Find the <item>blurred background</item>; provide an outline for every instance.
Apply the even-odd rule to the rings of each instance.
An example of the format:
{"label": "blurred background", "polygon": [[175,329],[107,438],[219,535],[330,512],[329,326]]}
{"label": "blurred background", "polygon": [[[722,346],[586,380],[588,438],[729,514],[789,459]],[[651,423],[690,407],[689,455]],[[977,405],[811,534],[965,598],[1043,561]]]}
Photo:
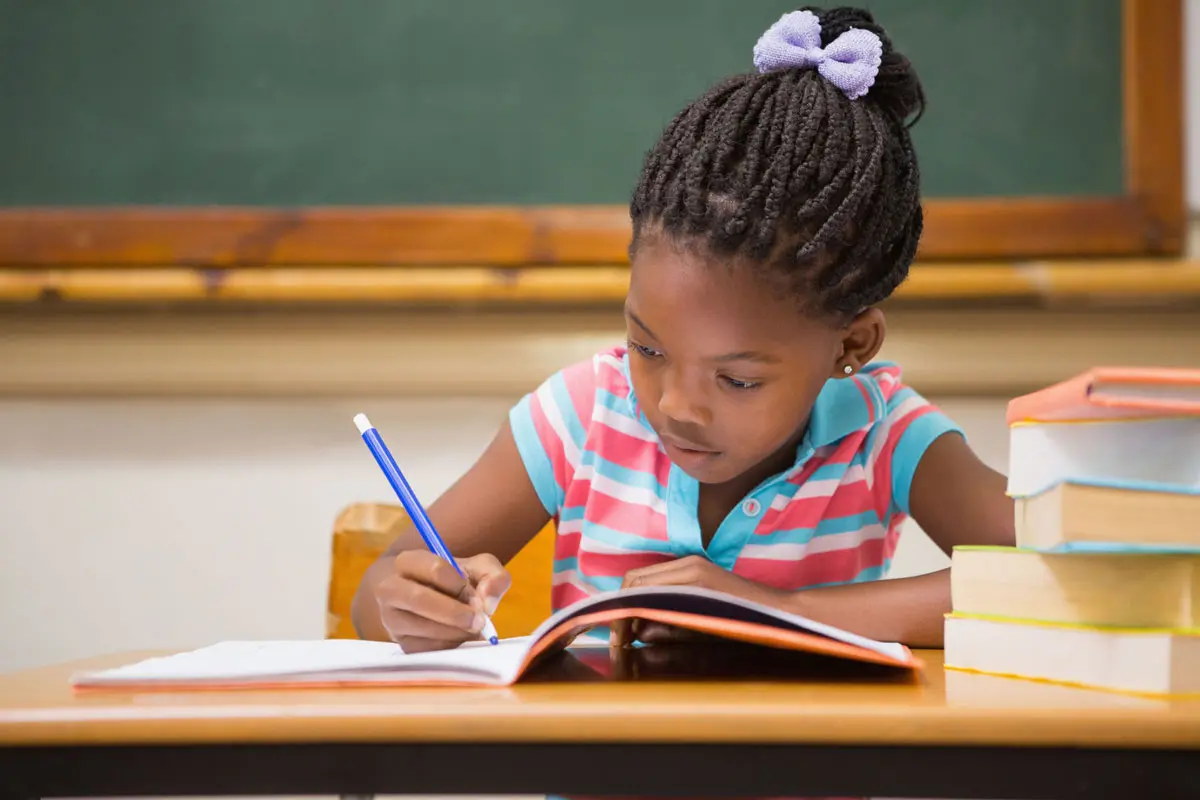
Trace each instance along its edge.
{"label": "blurred background", "polygon": [[[792,4],[770,0],[517,0],[488,4],[457,0],[172,0],[0,0],[0,671],[136,648],[184,648],[230,638],[318,638],[325,635],[331,535],[337,515],[356,502],[396,502],[351,422],[364,411],[383,433],[420,496],[429,503],[474,461],[516,399],[558,368],[621,341],[628,198],[644,152],[675,111],[721,76],[749,69],[753,41]],[[958,419],[985,460],[1006,471],[1006,400],[1097,365],[1200,365],[1200,273],[1191,234],[1200,202],[1200,0],[864,0],[922,76],[930,109],[914,130],[926,185],[927,233],[910,280],[887,306],[889,333],[883,357],[901,362],[908,381]],[[893,576],[925,572],[948,563],[914,525],[896,553]]]}

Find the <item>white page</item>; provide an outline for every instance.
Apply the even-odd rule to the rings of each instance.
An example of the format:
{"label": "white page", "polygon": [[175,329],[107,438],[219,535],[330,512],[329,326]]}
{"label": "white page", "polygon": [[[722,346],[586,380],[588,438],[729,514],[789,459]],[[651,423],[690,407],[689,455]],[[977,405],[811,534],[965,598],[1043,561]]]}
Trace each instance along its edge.
{"label": "white page", "polygon": [[75,676],[75,683],[82,685],[167,682],[172,683],[198,683],[228,681],[246,682],[282,680],[325,679],[375,681],[411,677],[459,676],[486,682],[508,682],[514,679],[532,644],[528,636],[501,640],[497,646],[482,642],[467,643],[454,650],[406,654],[394,643],[338,639],[302,641],[227,641],[183,653],[149,659],[112,669]]}
{"label": "white page", "polygon": [[1025,497],[1037,494],[1063,481],[1096,481],[1115,484],[1144,483],[1160,484],[1186,490],[1200,489],[1200,417],[1179,417],[1174,418],[1018,425],[1010,429],[1010,448],[1007,492],[1014,497]]}
{"label": "white page", "polygon": [[1090,394],[1094,397],[1108,397],[1123,400],[1129,399],[1150,400],[1173,402],[1200,403],[1200,385],[1190,384],[1133,384],[1121,381],[1109,382],[1098,380],[1093,385]]}

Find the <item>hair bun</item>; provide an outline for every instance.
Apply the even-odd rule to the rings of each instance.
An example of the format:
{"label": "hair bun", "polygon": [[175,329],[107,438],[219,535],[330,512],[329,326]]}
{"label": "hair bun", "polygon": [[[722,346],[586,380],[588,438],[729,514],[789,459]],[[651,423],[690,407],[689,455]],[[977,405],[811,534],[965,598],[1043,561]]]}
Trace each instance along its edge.
{"label": "hair bun", "polygon": [[801,10],[811,11],[818,19],[821,27],[821,46],[826,47],[836,38],[852,28],[869,31],[878,36],[883,46],[881,65],[873,85],[864,99],[868,99],[889,110],[902,120],[912,117],[910,124],[915,123],[924,111],[925,101],[923,89],[911,61],[895,49],[884,28],[879,25],[868,10],[852,7],[839,7],[828,9],[806,5]]}

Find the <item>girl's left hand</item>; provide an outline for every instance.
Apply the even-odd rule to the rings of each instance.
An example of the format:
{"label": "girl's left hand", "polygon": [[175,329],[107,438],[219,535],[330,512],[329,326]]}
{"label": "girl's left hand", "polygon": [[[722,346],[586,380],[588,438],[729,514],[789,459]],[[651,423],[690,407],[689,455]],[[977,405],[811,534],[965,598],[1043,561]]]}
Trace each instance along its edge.
{"label": "girl's left hand", "polygon": [[[781,591],[733,574],[701,556],[692,555],[681,559],[632,570],[625,575],[622,587],[683,585],[700,587],[736,596],[766,605],[778,607],[789,593]],[[612,646],[624,647],[636,640],[649,644],[702,640],[715,638],[704,634],[660,623],[636,619],[615,621],[611,628],[610,642]]]}

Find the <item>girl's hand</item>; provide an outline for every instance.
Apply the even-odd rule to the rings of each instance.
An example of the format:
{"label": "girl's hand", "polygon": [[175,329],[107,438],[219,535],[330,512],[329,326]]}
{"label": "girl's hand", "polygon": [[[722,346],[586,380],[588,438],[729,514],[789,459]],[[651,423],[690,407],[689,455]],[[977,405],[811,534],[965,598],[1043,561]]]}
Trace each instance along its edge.
{"label": "girl's hand", "polygon": [[[722,568],[701,556],[688,556],[682,559],[633,570],[626,574],[622,587],[682,585],[703,587],[778,608],[790,594],[738,576]],[[711,640],[715,637],[668,625],[636,619],[619,620],[611,626],[610,642],[613,646],[624,647],[636,640],[649,644],[674,642]]]}
{"label": "girl's hand", "polygon": [[485,614],[490,616],[511,584],[511,576],[497,558],[489,554],[481,554],[458,562],[468,578],[461,577],[451,564],[427,550],[402,551],[393,561],[393,570],[376,585],[375,595],[380,611],[380,619],[389,636],[407,653],[451,649],[466,641],[480,639]]}

